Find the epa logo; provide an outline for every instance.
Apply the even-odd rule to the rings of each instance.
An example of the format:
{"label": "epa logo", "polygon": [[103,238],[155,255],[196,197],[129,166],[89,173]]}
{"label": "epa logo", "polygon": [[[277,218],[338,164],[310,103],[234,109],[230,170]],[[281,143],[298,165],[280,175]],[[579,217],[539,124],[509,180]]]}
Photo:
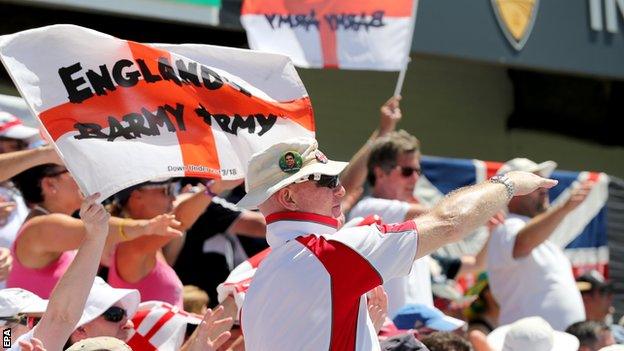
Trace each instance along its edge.
{"label": "epa logo", "polygon": [[3,348],[11,348],[11,329],[9,328],[3,330]]}

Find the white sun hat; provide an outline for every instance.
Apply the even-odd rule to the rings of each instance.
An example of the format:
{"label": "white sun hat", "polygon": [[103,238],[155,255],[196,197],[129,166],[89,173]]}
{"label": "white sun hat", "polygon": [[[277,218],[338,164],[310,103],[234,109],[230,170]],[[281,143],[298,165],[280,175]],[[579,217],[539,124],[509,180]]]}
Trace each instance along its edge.
{"label": "white sun hat", "polygon": [[135,289],[126,289],[114,288],[109,285],[100,277],[96,277],[86,302],[83,313],[76,327],[81,326],[92,321],[101,315],[109,308],[117,303],[125,310],[129,319],[136,313],[140,300],[140,293]]}
{"label": "white sun hat", "polygon": [[511,171],[523,171],[527,172],[536,173],[543,177],[549,177],[556,168],[557,167],[557,163],[551,160],[546,161],[538,164],[526,158],[514,158],[514,159],[507,161],[497,172],[499,175],[507,173]]}
{"label": "white sun hat", "polygon": [[279,190],[294,182],[310,175],[317,174],[333,176],[338,175],[348,164],[347,162],[331,161],[318,149],[318,144],[315,139],[299,137],[287,140],[273,145],[261,152],[254,154],[249,161],[247,173],[245,179],[245,188],[247,195],[241,199],[237,206],[245,208],[254,209]]}
{"label": "white sun hat", "polygon": [[0,317],[12,317],[18,314],[41,314],[45,312],[47,308],[48,301],[41,298],[35,294],[27,290],[20,288],[8,288],[0,290]]}
{"label": "white sun hat", "polygon": [[578,339],[573,335],[563,332],[553,330],[549,323],[542,318],[535,316],[521,319],[511,324],[505,325],[498,328],[491,332],[487,337],[488,343],[494,351],[524,351],[528,350],[535,351],[574,351],[578,350],[580,344]]}
{"label": "white sun hat", "polygon": [[29,143],[38,139],[39,135],[39,130],[35,128],[30,127],[23,125],[22,121],[18,118],[8,112],[0,111],[0,137],[4,137],[14,139],[23,140]]}

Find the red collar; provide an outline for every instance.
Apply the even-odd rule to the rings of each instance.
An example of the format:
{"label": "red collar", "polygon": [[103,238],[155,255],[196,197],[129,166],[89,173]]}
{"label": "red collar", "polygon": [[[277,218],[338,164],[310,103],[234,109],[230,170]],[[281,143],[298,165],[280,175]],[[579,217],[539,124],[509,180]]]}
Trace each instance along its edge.
{"label": "red collar", "polygon": [[278,221],[297,221],[312,222],[321,224],[332,227],[337,229],[339,225],[338,221],[334,218],[317,214],[304,212],[299,212],[289,211],[287,212],[280,212],[271,214],[266,217],[266,223],[269,224],[274,223]]}

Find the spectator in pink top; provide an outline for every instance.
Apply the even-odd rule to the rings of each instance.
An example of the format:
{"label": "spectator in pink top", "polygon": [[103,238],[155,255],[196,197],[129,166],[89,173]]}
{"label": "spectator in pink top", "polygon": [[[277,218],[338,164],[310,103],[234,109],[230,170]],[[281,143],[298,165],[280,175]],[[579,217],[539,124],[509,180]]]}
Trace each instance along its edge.
{"label": "spectator in pink top", "polygon": [[[142,301],[156,300],[165,302],[183,308],[182,289],[183,285],[175,272],[165,259],[161,249],[170,241],[172,237],[154,236],[146,236],[137,239],[120,243],[115,248],[110,261],[108,280],[112,286],[120,288],[132,288],[140,290]],[[212,200],[213,192],[218,192],[237,185],[241,181],[221,181],[210,184],[209,191],[202,186],[200,191],[186,198],[173,209],[175,184],[169,180],[147,182],[134,186],[116,194],[114,207],[110,212],[127,218],[142,219],[173,212],[180,221],[178,229],[186,231],[199,217]]]}
{"label": "spectator in pink top", "polygon": [[[48,298],[54,286],[67,269],[85,236],[86,230],[83,222],[71,216],[80,206],[83,198],[74,179],[65,167],[54,164],[44,164],[24,171],[13,179],[31,210],[21,228],[12,247],[12,254],[14,258],[13,267],[7,280],[7,287],[20,287],[33,292],[43,298]],[[147,234],[154,234],[168,238],[181,235],[179,231],[171,227],[178,224],[173,215],[159,215],[140,220],[124,220],[112,217],[109,221],[109,228],[106,244],[111,246],[124,240],[131,240]],[[120,235],[122,223],[124,236]]]}

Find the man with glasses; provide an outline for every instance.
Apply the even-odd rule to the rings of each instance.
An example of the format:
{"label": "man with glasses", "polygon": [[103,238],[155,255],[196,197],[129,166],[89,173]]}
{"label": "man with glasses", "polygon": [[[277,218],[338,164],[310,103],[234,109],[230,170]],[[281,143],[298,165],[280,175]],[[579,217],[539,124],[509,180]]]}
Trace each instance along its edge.
{"label": "man with glasses", "polygon": [[[94,279],[108,235],[109,227],[109,215],[102,205],[95,202],[101,195],[97,192],[85,198],[81,204],[80,215],[85,227],[85,234],[81,244],[73,260],[52,291],[40,321],[35,325],[27,322],[27,327],[33,327],[27,333],[18,338],[17,342],[11,344],[11,350],[20,350],[19,342],[39,339],[48,350],[60,350],[75,342],[85,338],[99,336],[113,336],[125,340],[129,337],[133,324],[128,320],[136,311],[140,298],[138,291],[112,288],[99,277]],[[12,303],[19,303],[19,298]]]}
{"label": "man with glasses", "polygon": [[11,332],[11,344],[15,344],[15,340],[32,329],[40,317],[46,310],[48,301],[41,298],[30,291],[19,288],[9,288],[0,290],[0,327],[3,329],[10,328]]}
{"label": "man with glasses", "polygon": [[133,324],[131,318],[137,310],[140,299],[140,295],[138,291],[133,289],[121,289],[113,288],[106,283],[101,278],[96,277],[85,306],[83,314],[74,331],[71,335],[68,341],[68,346],[83,339],[101,336],[110,336],[124,341],[128,341],[133,332]]}
{"label": "man with glasses", "polygon": [[[514,194],[525,194],[541,187],[552,187],[557,183],[526,172],[513,172],[504,177],[493,179],[489,182],[462,189],[447,197],[429,212],[413,220],[391,225],[375,225],[338,229],[342,215],[341,201],[346,192],[337,178],[347,163],[328,160],[318,148],[316,140],[307,138],[297,138],[278,143],[253,156],[249,162],[245,180],[247,195],[237,204],[242,207],[259,209],[267,221],[267,240],[273,251],[261,262],[248,291],[241,312],[246,349],[255,351],[270,350],[380,350],[376,332],[368,314],[365,293],[388,280],[409,274],[413,261],[444,245],[459,240],[500,210]],[[288,151],[301,160],[301,167],[297,172],[283,166],[280,161]]]}
{"label": "man with glasses", "polygon": [[[367,164],[368,171],[367,179],[371,189],[371,195],[363,198],[353,208],[349,214],[349,218],[379,215],[384,223],[398,223],[415,217],[425,212],[427,207],[418,203],[413,194],[421,172],[420,165],[420,144],[418,139],[403,130],[399,130],[375,141],[371,148]],[[415,261],[409,276],[399,278],[385,283],[384,287],[388,295],[388,312],[391,317],[402,307],[407,304],[421,304],[433,307],[433,301],[431,285],[430,258],[428,255]]]}

